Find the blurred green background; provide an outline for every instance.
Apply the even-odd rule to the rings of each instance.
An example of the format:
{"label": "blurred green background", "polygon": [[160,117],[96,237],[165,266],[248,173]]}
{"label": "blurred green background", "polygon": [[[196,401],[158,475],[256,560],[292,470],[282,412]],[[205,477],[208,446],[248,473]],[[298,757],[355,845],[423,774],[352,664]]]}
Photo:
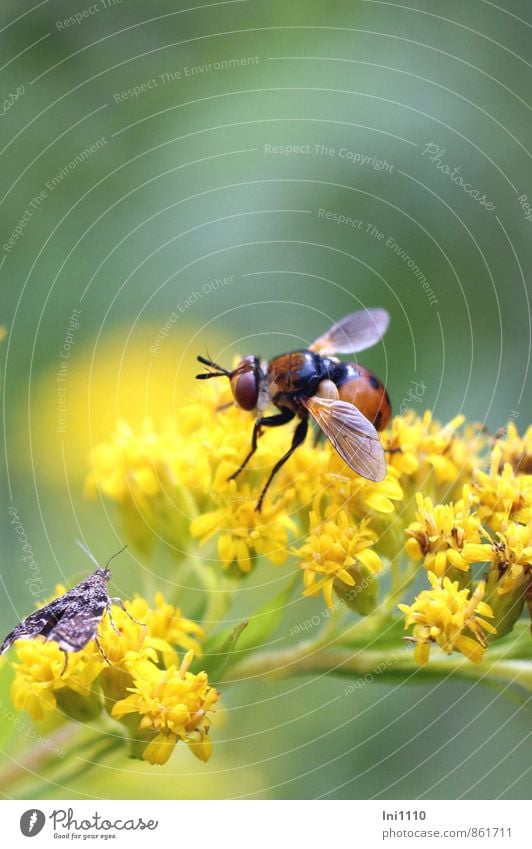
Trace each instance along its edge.
{"label": "blurred green background", "polygon": [[[82,535],[101,560],[119,547],[120,529],[114,513],[82,496],[89,446],[110,434],[119,415],[133,423],[174,413],[193,391],[194,355],[207,352],[227,363],[235,352],[271,354],[307,344],[336,319],[361,306],[384,306],[393,316],[385,341],[362,357],[387,383],[397,412],[407,403],[413,386],[423,385],[421,404],[443,421],[461,412],[495,430],[513,418],[522,431],[530,421],[528,276],[530,271],[532,169],[530,148],[531,8],[525,0],[461,2],[291,2],[248,0],[212,3],[101,0],[97,3],[3,0],[0,13],[1,65],[1,322],[9,334],[2,344],[4,416],[1,619],[6,632],[34,606],[7,507],[15,506],[41,572],[44,596],[88,571],[73,539]],[[49,797],[170,798],[385,798],[526,798],[528,716],[519,703],[475,683],[388,687],[378,682],[345,696],[345,682],[327,676],[319,680],[257,681],[229,688],[211,762],[197,766],[183,746],[162,770],[136,763],[47,788]],[[126,596],[138,589],[139,568],[129,553],[114,570],[115,590]],[[14,729],[5,692],[1,694],[5,743],[23,752],[30,738]],[[294,603],[294,622],[308,616],[308,600]],[[70,352],[65,381],[57,380],[64,350]],[[271,569],[253,576],[256,585],[271,580]],[[69,338],[68,321],[74,313],[79,324]]]}

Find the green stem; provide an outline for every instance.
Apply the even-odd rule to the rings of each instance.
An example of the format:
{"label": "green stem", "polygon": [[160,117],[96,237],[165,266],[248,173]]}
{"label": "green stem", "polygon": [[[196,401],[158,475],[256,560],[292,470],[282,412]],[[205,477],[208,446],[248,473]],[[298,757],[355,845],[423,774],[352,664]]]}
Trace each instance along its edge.
{"label": "green stem", "polygon": [[45,768],[55,768],[62,763],[62,759],[58,756],[58,752],[65,750],[70,754],[70,744],[79,732],[79,726],[71,723],[58,729],[46,739],[48,743],[46,747],[35,741],[30,749],[22,754],[11,754],[11,759],[0,772],[0,787],[8,789],[11,796],[13,785],[22,780],[35,777],[34,775]]}
{"label": "green stem", "polygon": [[517,683],[528,689],[532,689],[532,665],[522,660],[499,660],[494,663],[488,659],[479,664],[475,664],[458,655],[431,660],[430,664],[424,668],[417,666],[410,652],[402,648],[381,650],[361,650],[354,653],[352,649],[338,648],[318,648],[309,641],[292,649],[279,650],[248,657],[231,668],[229,680],[236,681],[269,675],[279,680],[296,675],[317,675],[325,672],[344,676],[357,677],[371,676],[372,680],[378,676],[380,680],[415,678],[417,683],[433,679],[441,679],[451,675],[463,679],[473,679],[487,682]]}
{"label": "green stem", "polygon": [[[77,723],[71,722],[60,727],[46,737],[46,745],[36,742],[27,750],[19,754],[15,751],[9,755],[10,761],[5,756],[5,765],[0,771],[0,787],[13,795],[13,788],[20,783],[37,779],[39,787],[44,783],[40,775],[45,772],[48,780],[56,780],[56,772],[74,759],[80,759],[84,762],[97,754],[97,747],[103,743],[107,746],[110,740],[105,730],[91,729]],[[119,743],[123,743],[123,739],[119,737]],[[96,752],[91,752],[95,747]]]}
{"label": "green stem", "polygon": [[379,608],[386,613],[389,614],[396,610],[397,604],[401,601],[406,591],[413,583],[419,571],[419,564],[408,560],[405,570],[401,569],[399,564],[392,564],[392,583],[390,591]]}
{"label": "green stem", "polygon": [[[65,773],[54,776],[54,784],[59,784],[68,789],[70,784],[82,776],[88,775],[94,768],[99,766],[104,759],[120,749],[124,752],[125,750],[123,737],[114,737],[110,739],[105,739],[100,747],[98,747],[85,758],[78,758],[79,763]],[[41,793],[34,794],[33,792],[26,797],[29,798],[40,798]],[[48,783],[45,778],[41,783],[42,788],[48,787]]]}
{"label": "green stem", "polygon": [[[111,739],[105,739],[102,745],[88,754],[86,758],[77,758],[78,763],[65,772],[54,775],[52,782],[54,786],[59,785],[66,789],[70,789],[70,784],[75,781],[91,772],[94,768],[99,766],[103,759],[120,749],[124,750],[124,742],[123,738],[114,737]],[[50,784],[49,780],[43,776],[40,781],[29,789],[25,791],[24,798],[28,799],[43,798]]]}
{"label": "green stem", "polygon": [[205,623],[206,631],[210,632],[218,623],[222,622],[233,600],[235,590],[233,586],[229,584],[225,575],[220,573],[221,568],[213,568],[204,561],[197,550],[193,548],[189,554],[188,564],[192,572],[198,579],[204,593],[206,604],[201,616],[201,620]]}

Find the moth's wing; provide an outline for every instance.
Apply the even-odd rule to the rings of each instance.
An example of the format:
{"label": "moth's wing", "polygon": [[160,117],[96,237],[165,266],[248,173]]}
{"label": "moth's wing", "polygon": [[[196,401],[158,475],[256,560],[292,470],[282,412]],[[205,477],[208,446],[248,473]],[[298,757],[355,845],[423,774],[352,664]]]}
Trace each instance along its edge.
{"label": "moth's wing", "polygon": [[28,616],[17,625],[6,637],[0,646],[0,654],[4,654],[9,648],[14,641],[32,639],[40,635],[47,636],[62,618],[69,605],[69,593],[66,593]]}
{"label": "moth's wing", "polygon": [[364,478],[377,482],[382,481],[386,475],[386,463],[384,451],[377,432],[374,427],[362,413],[353,405],[347,402],[314,396],[303,403],[348,466]]}
{"label": "moth's wing", "polygon": [[78,651],[84,648],[87,643],[96,636],[99,624],[105,611],[109,605],[109,597],[105,581],[95,572],[70,590],[68,594],[68,607],[56,626],[47,634],[47,639],[56,641],[64,651]]}
{"label": "moth's wing", "polygon": [[94,605],[89,609],[73,608],[69,609],[53,629],[47,634],[47,639],[57,642],[60,648],[68,652],[76,652],[81,650],[96,636],[98,628],[107,604],[100,603]]}
{"label": "moth's wing", "polygon": [[66,593],[28,616],[7,636],[0,647],[0,654],[4,653],[15,640],[32,639],[40,635],[49,640],[56,640],[65,651],[76,651],[82,648],[94,637],[103,614],[109,603],[109,599],[105,582],[95,574],[85,579]]}
{"label": "moth's wing", "polygon": [[385,333],[389,325],[390,317],[386,310],[379,308],[372,308],[352,313],[333,325],[326,333],[321,336],[310,346],[310,350],[314,351],[324,356],[331,356],[335,354],[345,354],[358,352],[370,347],[377,343]]}

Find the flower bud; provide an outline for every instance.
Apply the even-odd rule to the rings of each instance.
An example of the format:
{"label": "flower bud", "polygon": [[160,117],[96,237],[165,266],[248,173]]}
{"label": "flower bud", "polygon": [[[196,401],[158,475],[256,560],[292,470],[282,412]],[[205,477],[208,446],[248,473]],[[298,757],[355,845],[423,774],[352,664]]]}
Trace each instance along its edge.
{"label": "flower bud", "polygon": [[354,585],[350,586],[339,580],[335,580],[334,585],[334,589],[336,593],[345,603],[348,607],[363,616],[367,616],[376,609],[378,602],[378,581],[372,571],[358,561],[346,570],[354,581]]}

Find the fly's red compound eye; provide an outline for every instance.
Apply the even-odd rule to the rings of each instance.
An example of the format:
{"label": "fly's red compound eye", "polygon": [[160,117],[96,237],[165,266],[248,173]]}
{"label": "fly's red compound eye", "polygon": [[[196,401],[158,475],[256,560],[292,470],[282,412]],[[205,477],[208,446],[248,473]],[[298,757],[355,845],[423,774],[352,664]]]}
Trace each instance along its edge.
{"label": "fly's red compound eye", "polygon": [[241,408],[247,411],[251,411],[257,406],[258,396],[258,389],[257,382],[254,371],[248,371],[248,372],[237,374],[231,379],[231,387],[235,401]]}

